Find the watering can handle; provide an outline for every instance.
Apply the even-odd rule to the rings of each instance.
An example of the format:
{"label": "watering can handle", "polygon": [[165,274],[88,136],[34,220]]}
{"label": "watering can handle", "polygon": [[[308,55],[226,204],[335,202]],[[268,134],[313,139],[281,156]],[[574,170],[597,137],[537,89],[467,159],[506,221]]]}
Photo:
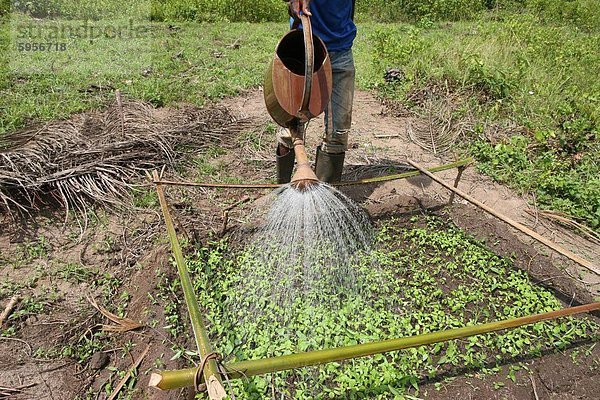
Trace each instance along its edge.
{"label": "watering can handle", "polygon": [[299,115],[304,116],[308,119],[310,118],[309,106],[311,94],[314,68],[314,51],[312,29],[309,16],[304,14],[300,14],[300,19],[303,27],[305,51],[305,80],[301,107],[298,113]]}

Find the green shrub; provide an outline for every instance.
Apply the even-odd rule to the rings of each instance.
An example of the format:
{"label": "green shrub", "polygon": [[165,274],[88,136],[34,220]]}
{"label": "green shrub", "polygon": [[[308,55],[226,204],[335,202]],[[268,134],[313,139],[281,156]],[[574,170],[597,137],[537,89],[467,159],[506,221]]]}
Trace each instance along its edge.
{"label": "green shrub", "polygon": [[[495,145],[487,142],[474,142],[470,149],[480,163],[478,168],[498,181],[503,182],[516,189],[536,193],[538,206],[545,208],[563,212],[585,223],[597,231],[600,226],[600,171],[596,154],[600,151],[597,141],[586,141],[582,146],[595,146],[595,150],[580,155],[576,159],[564,155],[565,150],[559,146],[560,140],[554,140],[561,133],[549,132],[537,132],[534,138],[517,135]],[[552,143],[557,143],[556,148]]]}
{"label": "green shrub", "polygon": [[10,0],[0,0],[0,17],[1,17],[6,14],[10,11]]}
{"label": "green shrub", "polygon": [[222,1],[182,0],[173,0],[169,1],[152,1],[151,19],[157,21],[177,20],[200,21],[213,21],[222,19],[219,15],[219,7]]}
{"label": "green shrub", "polygon": [[366,16],[384,22],[404,20],[419,20],[424,18],[431,20],[457,20],[471,17],[485,8],[485,0],[391,0],[387,1],[381,0],[369,0],[357,2],[357,10],[362,16]]}
{"label": "green shrub", "polygon": [[511,91],[515,86],[514,80],[511,78],[510,74],[497,67],[493,68],[486,64],[481,57],[475,54],[471,54],[462,59],[460,67],[465,73],[462,84],[467,86],[471,86],[487,98],[492,99],[502,99],[508,97]]}
{"label": "green shrub", "polygon": [[[13,0],[0,0],[0,16],[10,10],[24,12],[36,17],[63,17],[75,19],[89,19],[112,18],[127,16],[132,14],[148,16],[157,21],[169,21],[173,20],[200,21],[262,22],[284,20],[286,15],[285,6],[281,0],[151,0],[129,3],[118,0],[103,0],[91,2],[85,2],[70,0],[39,0],[35,1]],[[588,30],[597,30],[600,25],[600,9],[597,5],[597,0],[410,0],[365,0],[357,2],[357,13],[360,19],[369,19],[383,22],[400,21],[422,21],[459,20],[470,19],[485,10],[528,12],[534,14],[545,23],[569,24]]]}
{"label": "green shrub", "polygon": [[463,0],[366,0],[357,2],[357,11],[361,19],[369,19],[383,22],[402,21],[419,21],[424,19],[434,21],[471,19],[482,11],[489,10],[525,13],[533,14],[545,23],[553,23],[573,25],[586,30],[597,30],[600,25],[600,10],[597,0]]}
{"label": "green shrub", "polygon": [[9,2],[10,4],[10,10],[14,12],[21,12],[37,18],[51,18],[84,19],[95,20],[111,18],[123,18],[148,15],[148,11],[146,6],[147,2],[133,2],[129,3],[116,0],[106,0],[87,2],[68,0],[55,0],[31,1],[13,0]]}
{"label": "green shrub", "polygon": [[411,26],[409,27],[399,27],[395,28],[383,27],[377,28],[371,38],[373,45],[373,50],[375,55],[373,59],[375,63],[382,63],[397,66],[402,66],[406,65],[413,59],[415,55],[420,54],[425,50],[425,42],[420,29]]}
{"label": "green shrub", "polygon": [[600,8],[597,0],[527,0],[529,10],[533,13],[539,16],[542,21],[546,23],[557,23],[573,25],[586,30],[598,30],[600,27]]}

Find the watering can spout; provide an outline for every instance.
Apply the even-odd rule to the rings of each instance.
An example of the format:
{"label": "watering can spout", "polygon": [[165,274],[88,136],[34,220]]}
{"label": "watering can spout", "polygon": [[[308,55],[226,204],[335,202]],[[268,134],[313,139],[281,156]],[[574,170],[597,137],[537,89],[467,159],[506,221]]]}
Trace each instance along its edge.
{"label": "watering can spout", "polygon": [[291,180],[291,185],[296,189],[302,191],[308,190],[313,185],[318,183],[318,179],[315,173],[310,166],[302,137],[298,136],[294,138],[294,150],[297,163],[296,171]]}

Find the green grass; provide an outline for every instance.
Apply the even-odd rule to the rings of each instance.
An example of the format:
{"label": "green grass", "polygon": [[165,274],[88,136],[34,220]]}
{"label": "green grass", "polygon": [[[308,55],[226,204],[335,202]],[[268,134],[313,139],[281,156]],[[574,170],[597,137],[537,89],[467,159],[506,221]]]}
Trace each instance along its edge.
{"label": "green grass", "polygon": [[[226,242],[216,242],[190,256],[188,260],[199,302],[204,310],[212,342],[228,361],[244,360],[402,337],[553,310],[562,306],[551,292],[531,282],[526,273],[515,268],[511,260],[497,257],[481,243],[436,218],[413,219],[414,228],[401,228],[396,220],[388,221],[380,228],[376,247],[370,254],[362,255],[355,267],[363,277],[360,293],[349,290],[335,307],[328,301],[307,301],[298,297],[286,311],[272,301],[267,280],[249,280],[243,270],[265,269],[250,252],[232,249]],[[424,378],[467,366],[485,372],[494,365],[522,356],[538,356],[543,349],[564,347],[575,341],[589,337],[598,326],[586,318],[565,318],[492,334],[349,361],[237,381],[233,385],[237,395],[249,399],[259,399],[272,393],[296,399],[331,398],[387,398],[418,389],[418,382]]]}
{"label": "green grass", "polygon": [[[124,15],[140,16],[153,21],[239,22],[267,22],[279,21],[286,16],[286,7],[281,0],[264,0],[259,2],[248,0],[145,0],[129,3],[118,0],[103,0],[83,3],[70,0],[22,1],[14,0],[0,0],[0,16],[9,12],[22,12],[38,18],[92,19],[117,18]],[[568,23],[586,29],[598,27],[600,20],[595,0],[573,0],[566,2],[562,0],[366,0],[357,2],[356,16],[359,21],[370,20],[386,22],[455,20],[474,19],[484,10],[507,10],[516,12],[533,14],[544,21]]]}
{"label": "green grass", "polygon": [[[432,24],[425,27],[402,25],[377,26],[369,36],[372,43],[373,74],[369,74],[366,86],[378,89],[383,96],[397,99],[410,108],[418,110],[424,106],[410,99],[412,93],[434,88],[448,90],[455,100],[454,119],[466,121],[472,125],[468,139],[473,141],[463,146],[480,161],[480,170],[521,192],[536,194],[539,206],[563,212],[597,230],[600,225],[600,82],[595,77],[600,76],[600,31],[586,31],[570,25],[544,24],[532,15],[489,14],[480,21]],[[405,77],[404,81],[385,85],[380,78],[385,68],[399,68]]]}
{"label": "green grass", "polygon": [[[261,84],[265,66],[279,37],[287,28],[282,24],[199,24],[183,23],[171,28],[165,23],[134,23],[143,32],[130,39],[114,39],[103,36],[92,40],[87,37],[66,39],[67,50],[63,52],[19,52],[14,49],[4,53],[6,70],[0,72],[0,106],[4,111],[0,117],[0,135],[36,121],[64,118],[73,113],[103,106],[114,98],[114,89],[120,89],[125,95],[148,101],[158,106],[175,104],[182,101],[202,105],[208,100],[222,98]],[[44,32],[50,34],[58,28],[81,26],[79,21],[36,21],[35,26],[41,25]],[[118,21],[89,23],[99,29],[110,27],[128,27],[129,21]],[[29,20],[21,16],[13,16],[13,23],[28,26]],[[49,39],[18,39],[26,43]],[[237,41],[241,46],[237,49],[226,47]]]}

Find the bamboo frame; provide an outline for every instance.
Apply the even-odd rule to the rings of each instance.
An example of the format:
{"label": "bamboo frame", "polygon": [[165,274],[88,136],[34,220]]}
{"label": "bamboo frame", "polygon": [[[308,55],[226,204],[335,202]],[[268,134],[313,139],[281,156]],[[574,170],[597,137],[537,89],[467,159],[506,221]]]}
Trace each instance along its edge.
{"label": "bamboo frame", "polygon": [[412,160],[408,160],[408,163],[427,176],[447,189],[492,215],[507,223],[516,229],[524,233],[555,251],[561,254],[591,271],[600,276],[600,270],[591,262],[551,241],[524,225],[500,213],[476,199],[443,181]]}
{"label": "bamboo frame", "polygon": [[[203,359],[213,352],[205,327],[190,277],[187,269],[186,264],[177,236],[171,215],[168,208],[168,204],[161,184],[157,183],[160,179],[157,171],[153,171],[153,178],[156,185],[156,189],[164,218],[180,278],[185,300],[188,310],[197,347],[200,355]],[[220,374],[215,359],[210,359],[206,361],[203,371],[204,381],[206,383],[208,395],[211,400],[221,400],[227,397],[221,381]],[[192,381],[190,386],[194,384],[194,379],[197,372],[197,368],[193,368]],[[152,376],[149,385],[153,384]]]}
{"label": "bamboo frame", "polygon": [[[454,329],[402,338],[388,340],[345,347],[313,351],[262,359],[237,362],[225,365],[229,379],[237,379],[275,372],[362,357],[447,341],[516,327],[575,314],[593,311],[600,309],[600,302],[587,304],[529,316]],[[158,373],[153,373],[151,378],[152,386],[164,390],[182,388],[193,384],[195,368],[166,371]]]}
{"label": "bamboo frame", "polygon": [[[497,331],[580,313],[600,310],[600,301],[579,306],[518,318],[402,338],[393,339],[344,347],[306,352],[255,360],[243,361],[222,365],[222,371],[227,373],[228,379],[238,379],[275,372],[378,354],[410,348]],[[164,194],[162,185],[170,185],[237,188],[272,188],[280,186],[271,184],[245,185],[207,184],[184,182],[162,181],[157,172],[153,172],[153,178],[167,227],[183,288],[198,349],[203,358],[212,351],[187,269]],[[498,217],[493,210],[437,178],[431,173],[459,167],[459,172],[456,178],[457,183],[463,169],[472,162],[470,158],[426,170],[411,160],[407,161],[418,170],[405,173],[341,183],[336,186],[370,183],[399,179],[424,174],[460,196]],[[149,381],[149,386],[164,390],[194,386],[198,368],[189,369],[165,371],[153,373]],[[226,395],[220,377],[221,373],[215,360],[209,359],[203,372],[205,382],[207,382],[208,394],[211,400],[222,400]]]}

